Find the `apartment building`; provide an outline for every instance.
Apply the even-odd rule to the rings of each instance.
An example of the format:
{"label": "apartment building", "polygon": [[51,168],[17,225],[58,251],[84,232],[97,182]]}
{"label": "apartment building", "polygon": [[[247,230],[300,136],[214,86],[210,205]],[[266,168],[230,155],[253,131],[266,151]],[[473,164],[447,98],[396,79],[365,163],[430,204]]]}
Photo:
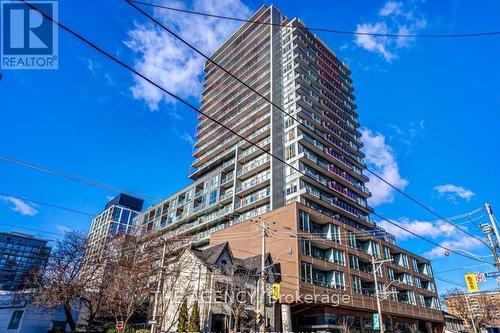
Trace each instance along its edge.
{"label": "apartment building", "polygon": [[48,240],[17,232],[0,232],[0,290],[11,291],[22,289],[25,287],[25,280],[32,271],[44,269],[47,263],[51,249],[48,245]]}
{"label": "apartment building", "polygon": [[482,329],[488,328],[488,331],[494,331],[500,329],[500,292],[496,290],[494,291],[490,291],[471,293],[466,294],[461,292],[459,292],[454,295],[447,295],[444,301],[447,311],[452,315],[456,316],[464,321],[465,330],[472,330],[470,318],[472,313],[474,317],[476,326]]}
{"label": "apartment building", "polygon": [[[266,251],[280,263],[281,277],[281,294],[280,303],[283,323],[291,323],[291,328],[282,331],[327,331],[338,330],[344,322],[348,322],[353,332],[372,332],[372,314],[377,311],[375,293],[375,278],[373,272],[372,259],[387,260],[377,272],[378,291],[385,290],[386,299],[382,301],[382,316],[385,329],[390,332],[442,332],[443,320],[430,261],[372,234],[361,232],[357,228],[300,203],[292,203],[283,207],[215,233],[211,237],[211,245],[221,244],[227,240],[234,255],[244,257],[261,252],[261,222],[265,222],[267,226]],[[230,239],[233,234],[247,234],[244,239]]]}
{"label": "apartment building", "polygon": [[366,202],[370,194],[365,185],[368,179],[363,173],[364,165],[358,119],[349,70],[319,38],[305,29],[299,19],[290,20],[273,6],[262,6],[249,20],[268,24],[245,23],[213,54],[212,59],[245,82],[274,104],[267,101],[237,81],[212,63],[207,61],[205,68],[204,89],[201,100],[201,110],[248,140],[243,140],[202,115],[199,116],[190,175],[194,183],[146,210],[142,221],[146,231],[164,230],[174,234],[191,234],[198,246],[207,246],[211,233],[293,202],[298,202],[362,230],[391,238],[376,228],[369,215],[372,210]]}
{"label": "apartment building", "polygon": [[104,252],[108,243],[112,237],[118,234],[127,234],[136,232],[135,219],[142,209],[143,204],[143,200],[123,193],[118,195],[107,203],[103,211],[92,220],[90,230],[89,230],[85,256],[87,261],[98,260]]}
{"label": "apartment building", "polygon": [[[393,259],[384,265],[379,281],[381,287],[387,287],[388,299],[383,301],[384,324],[388,331],[442,331],[443,323],[429,261],[396,246],[394,237],[377,226],[370,218],[371,208],[367,203],[370,193],[366,186],[361,138],[350,70],[319,37],[309,32],[298,18],[289,19],[274,6],[262,6],[210,57],[250,86],[270,102],[246,87],[211,62],[206,61],[200,110],[234,131],[236,135],[204,116],[199,115],[190,174],[192,184],[147,209],[138,220],[146,232],[161,231],[166,235],[189,235],[195,246],[201,249],[228,240],[240,257],[260,254],[252,237],[231,242],[232,234],[240,232],[256,233],[256,222],[264,218],[276,224],[275,238],[269,236],[270,252],[279,262],[283,271],[281,287],[284,295],[299,295],[282,303],[283,330],[338,330],[341,318],[349,321],[356,332],[372,331],[371,315],[376,309],[371,257]],[[329,295],[338,294],[350,296],[350,303],[339,306],[316,304],[310,310],[300,302],[300,294],[313,294],[318,290]]]}

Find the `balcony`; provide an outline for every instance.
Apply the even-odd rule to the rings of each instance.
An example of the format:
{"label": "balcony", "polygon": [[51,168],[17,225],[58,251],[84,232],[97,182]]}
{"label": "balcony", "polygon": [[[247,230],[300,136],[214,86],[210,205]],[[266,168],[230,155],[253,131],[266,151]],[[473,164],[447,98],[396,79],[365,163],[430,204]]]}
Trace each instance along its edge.
{"label": "balcony", "polygon": [[269,167],[269,165],[271,158],[269,155],[263,153],[262,157],[261,157],[246,164],[239,170],[237,170],[237,177],[240,179],[244,179],[251,172],[258,173]]}
{"label": "balcony", "polygon": [[270,172],[267,172],[267,173],[263,175],[259,175],[246,180],[241,185],[237,186],[236,190],[236,194],[246,190],[251,188],[255,190],[269,183],[268,180],[270,180]]}

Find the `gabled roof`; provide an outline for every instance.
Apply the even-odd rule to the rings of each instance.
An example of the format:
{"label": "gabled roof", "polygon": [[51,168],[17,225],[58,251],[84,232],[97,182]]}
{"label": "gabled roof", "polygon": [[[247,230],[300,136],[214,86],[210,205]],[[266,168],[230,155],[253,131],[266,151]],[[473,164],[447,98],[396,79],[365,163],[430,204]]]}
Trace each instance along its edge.
{"label": "gabled roof", "polygon": [[233,258],[232,254],[228,245],[228,241],[220,244],[208,248],[204,250],[199,250],[191,249],[192,252],[202,261],[207,265],[210,266],[216,265],[215,264],[221,255],[226,249],[229,253],[231,258]]}

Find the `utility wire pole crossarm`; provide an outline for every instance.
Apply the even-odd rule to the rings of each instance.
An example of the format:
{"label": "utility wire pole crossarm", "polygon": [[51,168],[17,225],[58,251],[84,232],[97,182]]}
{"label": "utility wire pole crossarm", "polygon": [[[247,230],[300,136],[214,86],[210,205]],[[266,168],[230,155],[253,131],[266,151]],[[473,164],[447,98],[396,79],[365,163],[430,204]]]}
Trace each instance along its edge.
{"label": "utility wire pole crossarm", "polygon": [[380,260],[376,261],[375,256],[372,256],[372,267],[374,279],[375,289],[375,294],[377,306],[377,310],[380,330],[380,333],[384,333],[384,326],[382,316],[381,301],[387,297],[382,297],[383,293],[384,295],[386,294],[385,290],[387,289],[386,287],[383,291],[379,291],[378,284],[377,272],[381,269],[383,263],[388,262],[392,262],[393,259]]}
{"label": "utility wire pole crossarm", "polygon": [[[480,224],[481,229],[486,236],[490,245],[493,256],[494,257],[497,270],[500,271],[500,258],[499,254],[500,250],[500,236],[497,224],[490,204],[485,203],[485,208],[487,212],[489,219],[490,223]],[[500,280],[497,279],[498,284],[500,285]]]}
{"label": "utility wire pole crossarm", "polygon": [[261,266],[260,283],[259,288],[260,286],[260,292],[261,300],[260,304],[261,308],[260,315],[261,313],[262,322],[260,326],[260,332],[265,332],[266,328],[266,324],[267,320],[266,315],[265,292],[266,276],[266,248],[267,228],[267,224],[263,219],[260,226],[261,230]]}

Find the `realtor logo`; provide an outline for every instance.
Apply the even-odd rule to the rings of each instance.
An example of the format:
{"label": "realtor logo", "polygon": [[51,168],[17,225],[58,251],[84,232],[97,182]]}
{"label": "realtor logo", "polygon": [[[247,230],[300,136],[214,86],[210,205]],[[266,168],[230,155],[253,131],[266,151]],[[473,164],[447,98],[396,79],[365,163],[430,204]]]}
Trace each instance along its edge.
{"label": "realtor logo", "polygon": [[30,2],[38,11],[18,1],[1,1],[1,60],[0,67],[3,69],[58,69],[58,30],[55,24],[42,15],[39,11],[50,17],[57,21],[58,8],[56,1],[34,1]]}

